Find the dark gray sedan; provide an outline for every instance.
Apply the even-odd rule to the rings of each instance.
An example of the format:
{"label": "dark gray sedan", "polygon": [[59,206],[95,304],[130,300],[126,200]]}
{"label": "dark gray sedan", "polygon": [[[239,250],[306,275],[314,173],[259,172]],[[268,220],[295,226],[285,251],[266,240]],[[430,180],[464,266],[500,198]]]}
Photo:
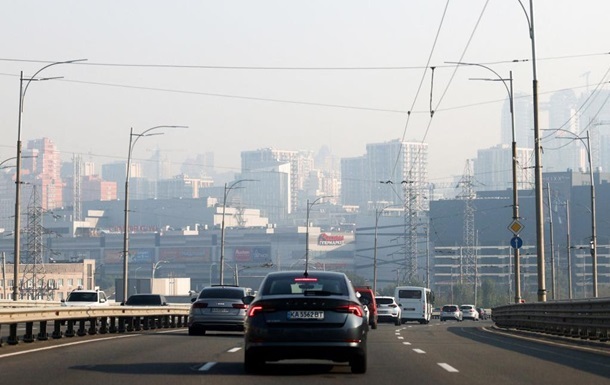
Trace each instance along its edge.
{"label": "dark gray sedan", "polygon": [[345,274],[337,272],[317,271],[307,274],[301,272],[271,272],[264,278],[256,297],[247,297],[246,302],[250,302],[245,327],[244,365],[247,372],[256,372],[262,370],[266,361],[277,361],[285,359],[318,359],[339,362],[349,362],[352,373],[365,373],[367,368],[366,344],[369,327],[361,304],[350,281]]}

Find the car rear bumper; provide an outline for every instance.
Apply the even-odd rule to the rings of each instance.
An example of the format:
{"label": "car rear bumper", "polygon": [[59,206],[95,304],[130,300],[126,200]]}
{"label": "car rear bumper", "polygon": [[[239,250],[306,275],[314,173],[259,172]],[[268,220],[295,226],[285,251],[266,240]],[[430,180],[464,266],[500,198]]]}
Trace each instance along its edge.
{"label": "car rear bumper", "polygon": [[229,331],[243,331],[245,327],[245,320],[225,319],[201,319],[197,317],[191,318],[190,316],[188,322],[188,327],[192,329],[206,330]]}
{"label": "car rear bumper", "polygon": [[266,342],[246,342],[245,351],[263,359],[265,361],[278,361],[288,359],[313,359],[328,360],[336,362],[346,362],[351,360],[356,356],[366,354],[366,341],[350,342],[322,343],[315,342],[294,344],[296,343]]}

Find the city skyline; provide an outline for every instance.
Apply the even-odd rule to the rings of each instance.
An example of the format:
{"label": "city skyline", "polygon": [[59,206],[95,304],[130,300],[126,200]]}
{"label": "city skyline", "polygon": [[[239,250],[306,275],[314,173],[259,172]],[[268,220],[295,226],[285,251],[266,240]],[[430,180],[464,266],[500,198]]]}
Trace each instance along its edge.
{"label": "city skyline", "polygon": [[[338,159],[363,155],[366,144],[398,139],[429,144],[430,182],[448,182],[461,174],[465,160],[474,158],[478,149],[495,146],[501,142],[500,116],[507,95],[501,85],[468,80],[493,76],[482,68],[465,68],[445,63],[454,61],[484,63],[505,77],[513,70],[515,93],[531,100],[531,43],[528,32],[527,1],[393,1],[372,4],[364,1],[306,1],[206,2],[175,5],[157,1],[118,3],[32,0],[6,4],[6,14],[28,15],[25,21],[18,18],[7,19],[0,28],[4,38],[0,60],[0,116],[5,134],[0,143],[0,160],[15,156],[20,71],[26,79],[48,63],[76,59],[89,59],[85,62],[58,65],[45,70],[39,76],[62,79],[30,83],[24,102],[22,141],[50,136],[63,151],[63,160],[75,153],[99,163],[126,160],[130,127],[137,133],[161,124],[188,125],[189,129],[165,130],[163,136],[143,139],[135,149],[133,159],[144,159],[156,147],[170,154],[172,162],[179,164],[190,154],[215,152],[215,168],[238,173],[240,151],[269,147],[300,151],[317,151],[326,145]],[[540,104],[548,103],[550,94],[567,88],[579,94],[608,86],[608,25],[605,20],[610,4],[602,0],[584,0],[575,7],[572,1],[534,0]],[[553,128],[550,122],[541,121],[541,129]]]}

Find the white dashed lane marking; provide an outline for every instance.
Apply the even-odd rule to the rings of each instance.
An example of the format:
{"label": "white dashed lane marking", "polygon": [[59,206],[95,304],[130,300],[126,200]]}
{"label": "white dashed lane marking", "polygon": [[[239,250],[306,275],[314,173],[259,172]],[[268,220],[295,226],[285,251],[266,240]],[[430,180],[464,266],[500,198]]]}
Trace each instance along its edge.
{"label": "white dashed lane marking", "polygon": [[409,342],[403,342],[404,345],[411,345],[411,343]]}
{"label": "white dashed lane marking", "polygon": [[444,369],[449,372],[459,372],[458,370],[449,365],[445,363],[438,363],[438,365],[442,367]]}
{"label": "white dashed lane marking", "polygon": [[413,351],[419,354],[425,354],[426,352],[420,349],[413,349]]}
{"label": "white dashed lane marking", "polygon": [[230,353],[233,353],[238,351],[241,350],[241,347],[236,347],[234,348],[233,348],[227,351]]}

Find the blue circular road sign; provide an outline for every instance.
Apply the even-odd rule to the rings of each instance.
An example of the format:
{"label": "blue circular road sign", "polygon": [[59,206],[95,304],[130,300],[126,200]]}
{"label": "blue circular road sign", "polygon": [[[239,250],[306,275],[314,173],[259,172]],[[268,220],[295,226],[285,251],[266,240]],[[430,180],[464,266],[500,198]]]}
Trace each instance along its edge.
{"label": "blue circular road sign", "polygon": [[510,243],[513,248],[518,249],[522,247],[523,243],[522,239],[520,237],[516,236],[515,236],[511,239]]}

